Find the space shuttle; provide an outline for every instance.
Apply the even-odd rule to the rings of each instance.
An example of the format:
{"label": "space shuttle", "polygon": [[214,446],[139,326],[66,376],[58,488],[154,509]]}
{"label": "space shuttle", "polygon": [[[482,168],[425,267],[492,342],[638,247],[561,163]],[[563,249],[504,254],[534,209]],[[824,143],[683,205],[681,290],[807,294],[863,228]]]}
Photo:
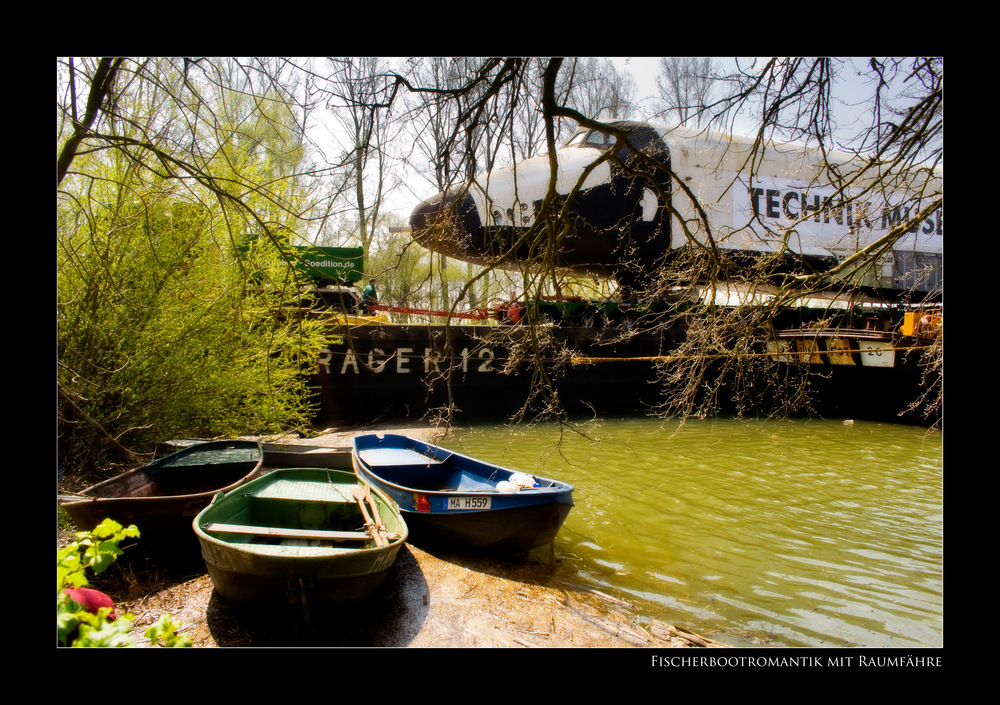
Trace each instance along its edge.
{"label": "space shuttle", "polygon": [[554,182],[548,155],[534,157],[508,167],[481,174],[470,182],[437,194],[417,205],[410,218],[411,234],[424,247],[463,261],[511,267],[542,260],[575,273],[611,277],[628,286],[645,286],[668,259],[684,247],[708,247],[738,262],[769,255],[782,271],[823,271],[877,241],[895,227],[923,214],[879,261],[881,281],[890,288],[915,285],[917,273],[936,268],[939,274],[916,286],[928,291],[941,285],[943,249],[943,210],[928,211],[931,194],[941,195],[942,173],[926,171],[925,182],[904,181],[895,175],[865,176],[873,168],[850,154],[821,154],[801,145],[774,143],[762,150],[756,141],[706,131],[634,122],[614,122],[619,135],[591,128],[579,128],[556,152],[557,167]]}

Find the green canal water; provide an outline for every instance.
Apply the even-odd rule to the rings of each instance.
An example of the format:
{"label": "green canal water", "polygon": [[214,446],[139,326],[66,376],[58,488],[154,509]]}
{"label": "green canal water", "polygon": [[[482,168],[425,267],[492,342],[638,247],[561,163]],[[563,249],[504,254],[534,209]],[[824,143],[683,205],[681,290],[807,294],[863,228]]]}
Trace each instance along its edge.
{"label": "green canal water", "polygon": [[681,424],[652,419],[594,421],[579,427],[586,436],[551,424],[517,429],[500,425],[460,428],[441,445],[496,463],[573,483],[575,505],[555,542],[557,577],[589,586],[633,603],[642,615],[680,625],[732,645],[887,647],[943,647],[943,434],[912,426],[858,422],[802,420],[772,421],[698,420]]}

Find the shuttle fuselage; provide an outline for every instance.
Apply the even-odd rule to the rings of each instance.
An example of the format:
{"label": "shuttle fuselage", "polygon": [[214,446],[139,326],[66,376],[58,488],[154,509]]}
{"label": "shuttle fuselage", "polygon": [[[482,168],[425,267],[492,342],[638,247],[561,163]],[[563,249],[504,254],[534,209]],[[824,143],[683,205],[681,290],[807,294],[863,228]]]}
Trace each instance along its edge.
{"label": "shuttle fuselage", "polygon": [[[549,157],[534,157],[510,167],[482,174],[467,186],[438,194],[417,206],[411,217],[412,236],[431,249],[469,262],[511,264],[551,257],[556,265],[583,273],[607,275],[637,283],[654,271],[674,251],[696,243],[730,255],[778,254],[785,265],[807,269],[828,267],[883,237],[896,225],[911,218],[941,193],[941,175],[930,175],[924,183],[894,181],[893,174],[880,174],[856,179],[846,188],[839,187],[864,165],[848,155],[822,155],[801,146],[770,144],[763,151],[754,142],[702,131],[633,123],[614,123],[628,130],[628,146],[617,145],[612,137],[596,130],[580,129],[556,153],[558,167],[549,214],[561,214],[553,228],[536,228],[551,184]],[[892,246],[895,253],[917,253],[938,263],[943,254],[943,222],[940,208],[916,224]]]}

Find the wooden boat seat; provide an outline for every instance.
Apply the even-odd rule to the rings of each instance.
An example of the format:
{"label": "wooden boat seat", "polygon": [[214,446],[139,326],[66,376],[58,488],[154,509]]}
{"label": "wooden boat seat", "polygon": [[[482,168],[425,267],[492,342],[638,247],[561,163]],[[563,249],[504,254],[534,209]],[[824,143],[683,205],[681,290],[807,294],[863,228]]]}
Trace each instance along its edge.
{"label": "wooden boat seat", "polygon": [[[359,540],[371,540],[372,536],[368,533],[363,531],[342,531],[310,529],[267,527],[219,523],[204,524],[201,529],[207,532],[267,536],[280,538],[323,539],[336,541]],[[399,538],[398,534],[389,532],[388,537],[393,540]]]}
{"label": "wooden boat seat", "polygon": [[416,490],[446,492],[475,492],[494,491],[497,483],[464,471],[452,463],[444,462],[430,466],[402,465],[384,465],[373,468],[376,475],[391,483]]}
{"label": "wooden boat seat", "polygon": [[392,466],[431,466],[445,463],[452,456],[451,452],[439,459],[433,458],[417,451],[405,448],[388,447],[384,448],[369,448],[359,452],[360,458],[371,467]]}
{"label": "wooden boat seat", "polygon": [[274,500],[279,501],[341,503],[353,505],[356,501],[353,496],[352,492],[354,485],[341,485],[316,483],[306,484],[279,480],[262,487],[257,493],[247,496],[252,500]]}
{"label": "wooden boat seat", "polygon": [[368,449],[359,453],[361,460],[365,462],[377,476],[391,483],[418,490],[433,491],[454,491],[461,480],[461,474],[456,467],[453,454],[449,453],[439,458],[434,458],[410,449],[389,447]]}
{"label": "wooden boat seat", "polygon": [[428,491],[447,491],[455,489],[460,477],[460,473],[456,473],[453,469],[440,465],[419,467],[412,465],[394,466],[380,466],[374,469],[377,475],[388,482],[412,489]]}

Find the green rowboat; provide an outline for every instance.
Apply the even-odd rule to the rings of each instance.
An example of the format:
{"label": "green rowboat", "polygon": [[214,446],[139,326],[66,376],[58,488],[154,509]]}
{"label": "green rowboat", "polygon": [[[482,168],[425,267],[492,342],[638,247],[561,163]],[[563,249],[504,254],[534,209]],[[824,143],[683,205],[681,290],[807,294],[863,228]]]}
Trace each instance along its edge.
{"label": "green rowboat", "polygon": [[382,584],[409,532],[397,506],[382,492],[369,486],[352,473],[324,468],[277,469],[228,493],[221,493],[194,520],[194,530],[200,542],[202,555],[216,591],[229,601],[249,605],[282,604],[292,600],[341,604],[363,599]]}

